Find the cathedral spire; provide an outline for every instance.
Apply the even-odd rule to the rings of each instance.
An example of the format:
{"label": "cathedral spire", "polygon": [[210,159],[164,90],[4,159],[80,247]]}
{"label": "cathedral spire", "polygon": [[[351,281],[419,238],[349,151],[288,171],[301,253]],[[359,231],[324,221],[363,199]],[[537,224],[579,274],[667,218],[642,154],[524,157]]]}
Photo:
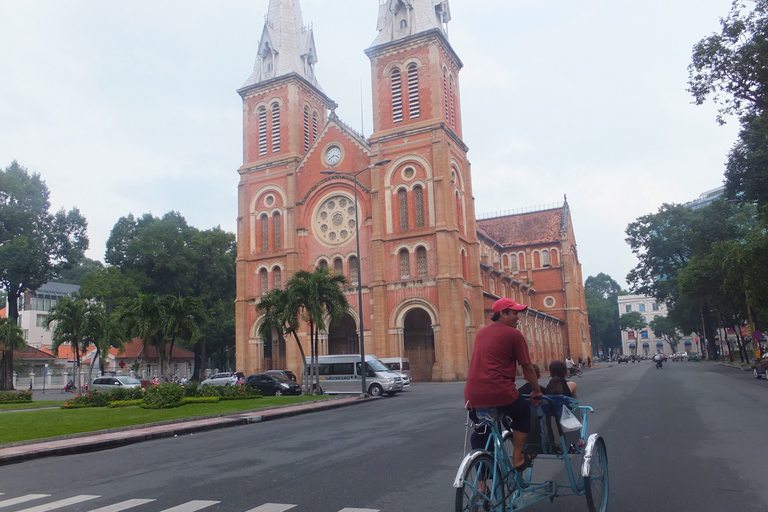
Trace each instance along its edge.
{"label": "cathedral spire", "polygon": [[301,9],[299,0],[270,0],[267,14],[259,45],[253,73],[243,86],[245,88],[276,77],[296,73],[316,87],[320,89],[314,74],[314,65],[317,61],[316,51],[312,29],[303,25]]}
{"label": "cathedral spire", "polygon": [[438,28],[447,38],[447,23],[451,20],[449,0],[380,0],[379,16],[377,27],[379,34],[371,46],[376,46],[419,33]]}

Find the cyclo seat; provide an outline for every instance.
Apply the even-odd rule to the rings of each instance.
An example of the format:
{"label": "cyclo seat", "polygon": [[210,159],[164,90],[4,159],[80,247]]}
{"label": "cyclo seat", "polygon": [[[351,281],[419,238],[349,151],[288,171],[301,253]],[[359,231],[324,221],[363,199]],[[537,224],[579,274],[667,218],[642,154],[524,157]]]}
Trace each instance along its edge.
{"label": "cyclo seat", "polygon": [[[579,416],[578,401],[570,397],[562,395],[544,395],[539,406],[530,405],[531,411],[531,429],[526,440],[525,451],[532,454],[561,454],[563,449],[559,438],[565,434],[567,443],[574,443],[578,440],[579,432],[564,433],[559,421],[561,410],[565,406]],[[573,440],[569,438],[576,436]]]}

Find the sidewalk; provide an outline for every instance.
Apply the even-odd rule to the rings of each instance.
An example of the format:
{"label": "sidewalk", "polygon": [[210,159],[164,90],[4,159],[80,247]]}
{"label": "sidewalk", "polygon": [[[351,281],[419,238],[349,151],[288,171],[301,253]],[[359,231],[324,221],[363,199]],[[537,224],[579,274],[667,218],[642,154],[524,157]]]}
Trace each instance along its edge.
{"label": "sidewalk", "polygon": [[0,446],[0,466],[37,458],[59,455],[64,455],[103,450],[154,439],[260,422],[349,406],[367,401],[380,399],[380,397],[345,397],[280,407],[240,412],[218,417],[187,420],[182,420],[78,434],[50,439],[7,444]]}

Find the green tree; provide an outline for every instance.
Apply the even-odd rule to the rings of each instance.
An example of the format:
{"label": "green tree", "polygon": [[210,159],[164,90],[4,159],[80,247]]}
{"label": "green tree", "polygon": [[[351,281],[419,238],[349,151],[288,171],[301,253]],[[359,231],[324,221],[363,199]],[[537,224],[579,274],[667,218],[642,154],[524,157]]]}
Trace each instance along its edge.
{"label": "green tree", "polygon": [[302,311],[305,318],[309,325],[311,354],[311,372],[314,383],[313,392],[320,389],[317,367],[318,343],[319,333],[326,330],[325,318],[326,314],[332,323],[340,321],[349,308],[349,304],[341,288],[347,281],[345,276],[333,273],[326,267],[317,267],[315,272],[299,271],[289,280],[287,287],[291,303],[289,307],[297,311]]}
{"label": "green tree", "polygon": [[[50,213],[49,189],[38,173],[31,174],[14,160],[10,166],[0,172],[0,284],[7,294],[8,315],[15,323],[18,319],[17,303],[19,295],[25,290],[33,290],[56,277],[61,271],[79,262],[88,246],[87,224],[85,219],[76,208],[66,211],[62,209],[54,214]],[[0,390],[12,389],[13,351],[4,350],[0,362]]]}
{"label": "green tree", "polygon": [[116,267],[108,266],[97,270],[88,275],[83,279],[80,290],[80,294],[85,297],[98,301],[104,305],[108,314],[115,312],[128,301],[137,296],[140,290],[133,279]]}
{"label": "green tree", "polygon": [[124,323],[127,333],[132,337],[139,337],[142,342],[144,354],[149,354],[151,346],[155,348],[158,365],[161,373],[160,377],[163,377],[162,372],[165,361],[165,340],[164,336],[165,316],[163,305],[160,296],[153,294],[140,294],[127,303],[121,313],[121,319]]}
{"label": "green tree", "polygon": [[59,300],[56,305],[52,307],[47,319],[47,328],[52,330],[52,350],[54,355],[58,356],[58,348],[63,345],[70,345],[73,351],[74,365],[74,381],[77,392],[81,389],[80,374],[81,357],[88,348],[92,338],[89,334],[89,325],[87,316],[88,306],[84,300],[76,294],[70,297],[65,297]]}
{"label": "green tree", "polygon": [[[305,365],[306,359],[304,349],[298,337],[297,331],[299,323],[299,310],[297,301],[291,301],[287,290],[274,288],[261,298],[256,307],[257,312],[264,315],[258,329],[259,336],[266,342],[271,341],[273,336],[277,336],[280,342],[284,342],[286,335],[291,335],[296,342],[300,353],[303,369]],[[308,375],[302,371],[302,389],[305,393],[309,388]]]}
{"label": "green tree", "polygon": [[672,348],[673,352],[677,352],[677,345],[680,338],[677,331],[676,326],[670,318],[666,316],[656,316],[649,324],[649,326],[653,331],[656,337],[664,339]]}
{"label": "green tree", "polygon": [[21,350],[25,348],[26,344],[24,337],[23,330],[10,318],[0,318],[0,348],[4,352],[12,352],[15,350]]}
{"label": "green tree", "polygon": [[202,300],[197,297],[183,297],[167,295],[162,298],[165,336],[169,341],[168,361],[172,359],[173,349],[177,341],[181,341],[184,345],[191,347],[200,335],[201,327],[207,320],[206,312]]}
{"label": "green tree", "polygon": [[589,322],[591,331],[595,337],[596,346],[603,349],[604,354],[608,354],[608,348],[618,348],[621,344],[621,339],[618,321],[619,317],[617,298],[621,290],[619,284],[608,275],[600,272],[597,276],[589,276],[585,282],[585,294],[589,316]]}
{"label": "green tree", "polygon": [[[622,331],[633,332],[635,333],[635,340],[636,348],[639,341],[639,332],[648,325],[639,312],[634,311],[628,313],[622,314],[619,319],[619,326]],[[637,355],[636,351],[634,355]]]}
{"label": "green tree", "polygon": [[67,269],[64,269],[56,279],[57,282],[69,284],[82,285],[83,280],[93,273],[104,268],[104,266],[100,261],[87,258],[83,258],[79,263]]}

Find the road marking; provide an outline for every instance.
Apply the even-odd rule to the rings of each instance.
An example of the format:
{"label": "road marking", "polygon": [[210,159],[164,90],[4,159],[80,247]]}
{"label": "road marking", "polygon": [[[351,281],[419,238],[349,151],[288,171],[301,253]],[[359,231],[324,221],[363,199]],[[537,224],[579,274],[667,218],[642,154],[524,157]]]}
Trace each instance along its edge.
{"label": "road marking", "polygon": [[194,500],[184,504],[161,511],[162,512],[193,512],[220,503],[219,501]]}
{"label": "road marking", "polygon": [[154,501],[157,501],[154,499],[131,499],[115,504],[92,510],[91,512],[118,512]]}
{"label": "road marking", "polygon": [[355,508],[345,508],[339,511],[340,512],[379,512],[379,509]]}
{"label": "road marking", "polygon": [[284,504],[268,503],[255,508],[246,512],[283,512],[295,507],[298,505],[288,504]]}
{"label": "road marking", "polygon": [[62,508],[75,504],[101,497],[98,495],[79,495],[73,497],[64,499],[18,511],[19,512],[45,512]]}
{"label": "road marking", "polygon": [[21,503],[51,496],[47,494],[30,494],[23,496],[4,500],[0,502],[0,508],[11,506]]}

